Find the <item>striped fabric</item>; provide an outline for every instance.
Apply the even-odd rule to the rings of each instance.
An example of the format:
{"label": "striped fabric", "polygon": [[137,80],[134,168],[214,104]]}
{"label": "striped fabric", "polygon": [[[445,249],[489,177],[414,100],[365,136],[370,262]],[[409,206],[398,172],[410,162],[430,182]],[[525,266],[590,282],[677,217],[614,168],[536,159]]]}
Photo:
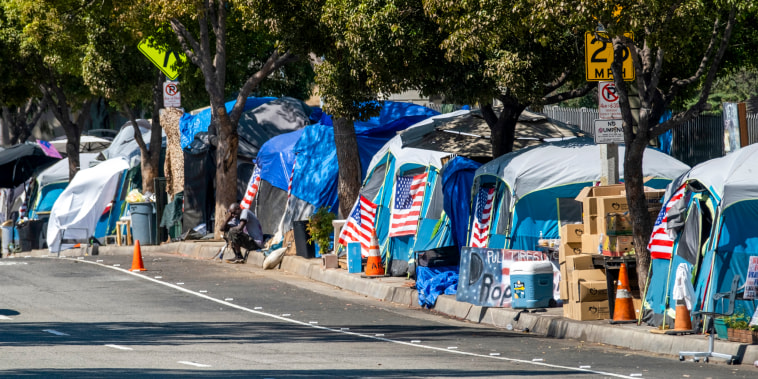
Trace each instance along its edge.
{"label": "striped fabric", "polygon": [[650,240],[648,247],[652,259],[671,259],[673,251],[675,236],[670,234],[667,225],[667,218],[670,208],[677,202],[682,200],[685,192],[686,183],[678,188],[676,192],[672,196],[661,210],[654,225]]}
{"label": "striped fabric", "polygon": [[416,233],[421,212],[426,184],[427,177],[427,173],[414,176],[399,176],[396,181],[395,196],[393,207],[391,211],[391,220],[389,232],[389,237],[412,235]]}
{"label": "striped fabric", "polygon": [[480,188],[476,201],[474,223],[472,227],[471,239],[470,246],[483,248],[487,246],[492,210],[493,201],[495,190],[494,188]]}
{"label": "striped fabric", "polygon": [[240,205],[242,209],[250,209],[253,202],[258,191],[261,179],[260,174],[261,172],[259,166],[256,166],[252,175],[245,195]]}
{"label": "striped fabric", "polygon": [[375,232],[375,228],[374,224],[376,215],[377,205],[360,195],[359,200],[348,218],[347,222],[341,231],[338,239],[338,243],[344,246],[351,242],[359,242],[361,245],[361,253],[362,257],[366,257],[371,247],[372,236]]}

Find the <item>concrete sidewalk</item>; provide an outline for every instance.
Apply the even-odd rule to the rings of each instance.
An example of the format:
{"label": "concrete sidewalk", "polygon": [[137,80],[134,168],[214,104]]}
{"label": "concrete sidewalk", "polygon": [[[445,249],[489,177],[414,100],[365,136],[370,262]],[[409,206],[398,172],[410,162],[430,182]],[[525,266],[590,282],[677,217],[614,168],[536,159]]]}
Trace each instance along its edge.
{"label": "concrete sidewalk", "polygon": [[[550,308],[543,312],[521,312],[511,309],[482,307],[456,301],[455,296],[441,295],[432,311],[458,319],[500,328],[526,332],[553,338],[565,338],[594,343],[599,343],[676,357],[680,351],[708,351],[708,338],[702,335],[691,335],[677,336],[651,333],[652,328],[645,325],[626,324],[612,325],[605,321],[579,321],[563,318],[562,308]],[[341,269],[323,269],[319,259],[307,259],[297,256],[285,256],[278,269],[293,273],[343,289],[381,300],[401,304],[420,309],[417,290],[412,288],[414,281],[394,277],[362,278],[360,274],[351,274]],[[159,254],[175,254],[198,259],[212,259],[224,244],[223,242],[180,242],[154,246],[142,246],[142,255]],[[750,365],[758,359],[758,345],[746,345],[716,339],[714,351],[722,353],[737,355],[743,364]],[[133,254],[133,246],[106,246],[99,248],[99,255],[120,255]],[[251,252],[247,264],[262,267],[264,256],[261,252]],[[51,256],[47,250],[37,250],[30,253],[21,253],[17,256]],[[76,256],[87,254],[82,250],[69,250],[62,253],[67,256]],[[724,359],[710,358],[710,362],[721,363]]]}

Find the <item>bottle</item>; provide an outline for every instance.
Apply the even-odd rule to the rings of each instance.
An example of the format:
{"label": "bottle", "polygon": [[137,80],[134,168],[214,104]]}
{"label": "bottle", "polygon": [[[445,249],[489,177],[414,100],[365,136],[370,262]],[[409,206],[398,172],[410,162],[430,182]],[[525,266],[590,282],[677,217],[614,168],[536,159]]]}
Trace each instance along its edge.
{"label": "bottle", "polygon": [[601,232],[600,237],[600,241],[598,247],[598,254],[603,254],[604,236]]}
{"label": "bottle", "polygon": [[541,230],[540,233],[538,241],[538,245],[541,246],[545,246],[546,244],[545,240],[543,238],[543,233]]}

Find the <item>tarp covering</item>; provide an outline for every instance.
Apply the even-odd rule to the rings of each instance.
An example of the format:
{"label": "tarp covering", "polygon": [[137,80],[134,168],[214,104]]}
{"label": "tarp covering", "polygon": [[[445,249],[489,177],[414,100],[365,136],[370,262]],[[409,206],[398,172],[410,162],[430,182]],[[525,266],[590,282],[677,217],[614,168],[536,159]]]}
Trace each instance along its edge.
{"label": "tarp covering", "polygon": [[[36,180],[39,186],[44,186],[51,183],[69,180],[69,162],[68,157],[60,160],[37,175]],[[90,168],[90,162],[97,158],[98,153],[80,153],[79,156],[80,164],[80,168]]]}
{"label": "tarp covering", "polygon": [[[480,110],[461,110],[430,118],[400,133],[403,139],[403,146],[448,152],[470,158],[492,158],[491,131]],[[579,128],[551,119],[546,116],[524,110],[521,114],[517,123],[515,133],[514,151],[530,146],[536,145],[546,142],[579,137],[586,135]],[[495,108],[498,115],[501,109]]]}
{"label": "tarp covering", "polygon": [[[306,127],[294,150],[296,154],[295,172],[292,188],[292,195],[316,207],[326,206],[335,212],[338,206],[337,195],[338,169],[334,133],[331,117],[325,115],[319,123]],[[370,162],[376,152],[400,130],[439,113],[426,107],[408,103],[384,102],[379,117],[373,117],[366,121],[358,121],[354,123],[362,170],[361,179],[364,178]]]}
{"label": "tarp covering", "polygon": [[[134,134],[134,128],[131,121],[128,121],[121,127],[119,132],[113,140],[108,148],[100,152],[98,157],[98,161],[104,161],[112,158],[121,157],[126,158],[132,168],[141,163],[141,153]],[[136,120],[144,142],[149,150],[151,134],[151,124],[149,120],[141,119]],[[162,147],[166,147],[166,135],[161,128],[162,138]],[[86,166],[80,166],[83,168]]]}
{"label": "tarp covering", "polygon": [[[31,203],[29,207],[29,217],[33,219],[36,218],[38,212],[46,212],[51,210],[53,205],[60,194],[68,184],[69,178],[69,163],[68,158],[64,158],[46,169],[36,176],[35,184],[31,198]],[[80,167],[88,168],[91,161],[96,158],[97,153],[80,153]]]}
{"label": "tarp covering", "polygon": [[286,191],[288,188],[290,178],[295,160],[294,146],[303,134],[303,129],[284,134],[274,137],[265,143],[259,151],[255,162],[260,168],[261,181],[265,180],[273,186]]}
{"label": "tarp covering", "polygon": [[94,235],[98,220],[107,206],[113,199],[119,183],[120,174],[129,168],[126,158],[114,158],[106,161],[92,168],[80,170],[58,198],[51,211],[47,232],[47,243],[51,252],[57,252],[61,247],[62,238],[69,240],[75,239],[82,240]]}
{"label": "tarp covering", "polygon": [[468,224],[470,213],[470,206],[471,190],[476,170],[482,165],[479,163],[463,157],[456,157],[444,166],[441,173],[444,204],[444,210],[451,222],[452,236],[453,241],[460,251],[461,247],[465,246],[467,240]]}
{"label": "tarp covering", "polygon": [[13,188],[23,183],[27,180],[40,168],[50,165],[59,160],[59,158],[50,157],[36,144],[26,143],[13,146],[0,152],[0,188]]}
{"label": "tarp covering", "polygon": [[[202,132],[207,132],[211,121],[211,108],[207,108],[194,115],[186,113],[181,117],[179,126],[181,135],[181,146],[183,149],[188,147],[194,138],[195,134]],[[245,104],[244,110],[248,110],[269,102],[276,99],[272,97],[248,97]],[[227,113],[231,111],[237,100],[226,102],[225,106]]]}
{"label": "tarp covering", "polygon": [[448,295],[453,295],[457,293],[458,273],[458,266],[438,267],[423,267],[421,266],[416,268],[416,286],[418,290],[418,299],[420,307],[433,308],[439,295],[445,294]]}
{"label": "tarp covering", "polygon": [[261,105],[243,113],[238,125],[239,141],[238,156],[251,159],[256,158],[262,145],[275,136],[301,129],[310,123],[309,117],[311,110],[305,103],[298,99],[283,97]]}

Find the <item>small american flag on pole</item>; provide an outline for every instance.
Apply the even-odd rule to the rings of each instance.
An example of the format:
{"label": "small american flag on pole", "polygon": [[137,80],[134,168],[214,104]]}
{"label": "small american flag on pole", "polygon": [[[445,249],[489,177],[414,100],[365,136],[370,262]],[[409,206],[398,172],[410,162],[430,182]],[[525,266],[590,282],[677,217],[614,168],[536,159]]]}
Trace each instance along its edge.
{"label": "small american flag on pole", "polygon": [[345,246],[351,242],[359,242],[361,245],[361,255],[364,257],[368,256],[368,252],[370,248],[372,235],[375,230],[374,224],[376,215],[377,205],[360,195],[359,199],[347,220],[346,224],[341,231],[338,239],[338,243]]}
{"label": "small american flag on pole", "polygon": [[241,209],[250,209],[253,201],[257,194],[259,187],[261,178],[260,176],[261,170],[257,164],[252,175],[245,195],[241,203]]}
{"label": "small american flag on pole", "polygon": [[471,247],[487,247],[487,243],[491,218],[493,201],[495,190],[494,188],[480,188],[476,200],[475,207],[474,222],[471,235]]}
{"label": "small american flag on pole", "polygon": [[675,238],[667,227],[668,213],[671,207],[679,201],[682,201],[685,191],[686,183],[678,188],[676,192],[672,196],[661,210],[654,225],[650,240],[648,247],[652,259],[671,259],[673,251],[673,247]]}
{"label": "small american flag on pole", "polygon": [[427,176],[427,172],[413,176],[398,176],[396,181],[395,196],[393,207],[391,211],[391,220],[389,232],[389,237],[412,235],[416,232],[423,202]]}

